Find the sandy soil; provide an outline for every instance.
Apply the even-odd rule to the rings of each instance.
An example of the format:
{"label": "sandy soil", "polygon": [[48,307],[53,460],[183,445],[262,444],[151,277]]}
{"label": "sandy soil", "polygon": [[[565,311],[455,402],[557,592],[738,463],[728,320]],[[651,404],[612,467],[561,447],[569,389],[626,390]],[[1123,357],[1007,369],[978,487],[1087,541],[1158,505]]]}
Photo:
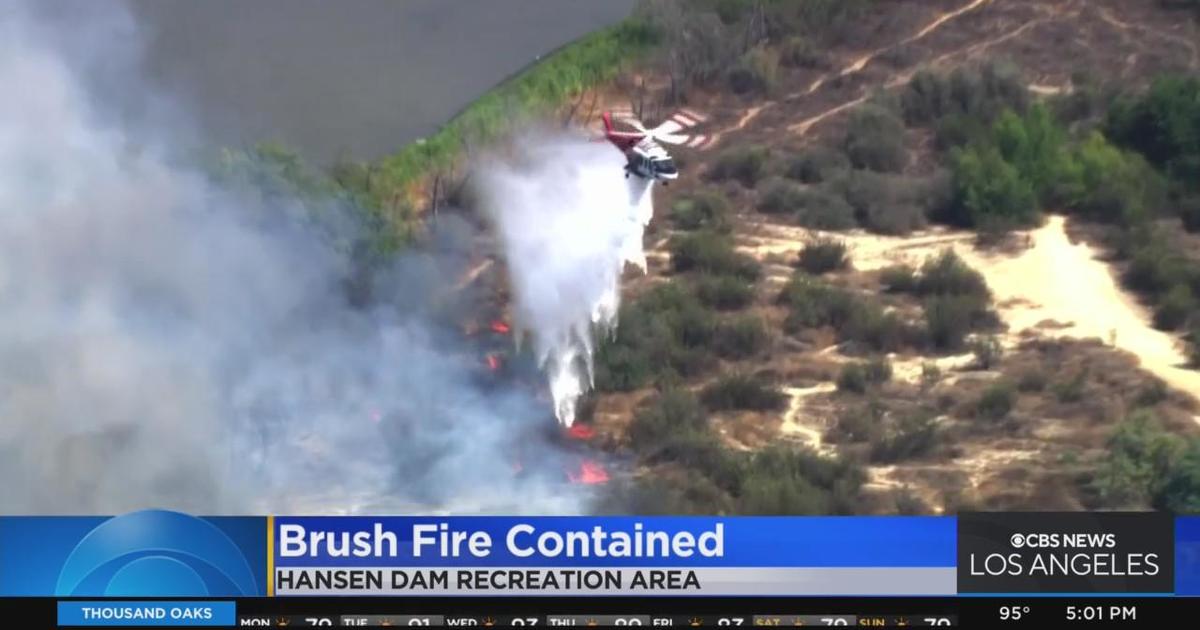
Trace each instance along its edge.
{"label": "sandy soil", "polygon": [[744,239],[743,250],[761,259],[796,254],[808,238],[819,236],[843,240],[847,245],[853,266],[859,270],[874,270],[898,264],[917,265],[949,248],[983,274],[994,294],[997,309],[1009,332],[1003,337],[1006,345],[1015,345],[1024,334],[1035,333],[1042,336],[1094,337],[1137,356],[1143,366],[1173,387],[1200,399],[1200,373],[1185,367],[1187,360],[1179,340],[1171,334],[1152,328],[1150,312],[1120,286],[1110,265],[1099,258],[1098,252],[1085,243],[1072,243],[1066,234],[1064,217],[1052,214],[1041,228],[1017,235],[1028,244],[1021,252],[987,253],[976,248],[974,234],[950,229],[935,229],[903,237],[876,236],[860,230],[841,233],[828,233],[764,223]]}
{"label": "sandy soil", "polygon": [[1098,258],[1097,252],[1085,243],[1071,243],[1066,233],[1064,217],[1050,216],[1044,226],[1027,234],[1032,245],[1018,256],[991,256],[965,248],[956,248],[968,263],[983,273],[995,295],[1001,316],[1012,332],[1036,330],[1043,336],[1097,337],[1118,348],[1136,355],[1144,368],[1156,374],[1169,384],[1196,397],[1200,397],[1200,373],[1186,368],[1187,359],[1177,338],[1152,327],[1150,312],[1119,286],[1110,266]]}

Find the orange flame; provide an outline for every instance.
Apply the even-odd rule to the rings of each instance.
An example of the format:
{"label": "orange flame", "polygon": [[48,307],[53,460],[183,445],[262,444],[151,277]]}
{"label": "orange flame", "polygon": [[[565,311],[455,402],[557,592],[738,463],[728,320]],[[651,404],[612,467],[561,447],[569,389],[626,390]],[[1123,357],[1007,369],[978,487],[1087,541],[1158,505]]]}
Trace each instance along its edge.
{"label": "orange flame", "polygon": [[591,426],[584,424],[574,424],[567,430],[567,434],[570,438],[584,440],[590,439],[595,436],[595,431]]}
{"label": "orange flame", "polygon": [[602,484],[609,481],[609,476],[606,470],[597,462],[590,460],[585,460],[581,462],[579,471],[574,473],[568,473],[568,477],[572,483],[576,483],[590,485]]}
{"label": "orange flame", "polygon": [[493,354],[487,355],[485,360],[489,370],[494,371],[498,370],[500,366],[500,358]]}
{"label": "orange flame", "polygon": [[491,322],[490,327],[492,331],[501,334],[507,334],[510,332],[510,328],[507,324],[499,320]]}

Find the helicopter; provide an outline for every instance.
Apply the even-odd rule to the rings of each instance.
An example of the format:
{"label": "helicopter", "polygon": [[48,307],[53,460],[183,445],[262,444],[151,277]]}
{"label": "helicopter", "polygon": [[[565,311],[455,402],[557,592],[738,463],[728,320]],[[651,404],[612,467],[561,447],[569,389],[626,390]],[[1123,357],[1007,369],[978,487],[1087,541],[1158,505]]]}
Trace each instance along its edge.
{"label": "helicopter", "polygon": [[[681,133],[704,122],[708,117],[688,109],[681,109],[672,114],[669,118],[653,129],[647,129],[631,111],[607,111],[602,114],[605,132],[603,137],[625,154],[627,162],[624,168],[626,178],[633,176],[652,182],[659,181],[665,185],[678,178],[678,170],[672,157],[663,144],[675,145],[698,149],[708,146],[712,139],[709,135]],[[619,121],[630,127],[634,131],[617,131],[615,121]]]}

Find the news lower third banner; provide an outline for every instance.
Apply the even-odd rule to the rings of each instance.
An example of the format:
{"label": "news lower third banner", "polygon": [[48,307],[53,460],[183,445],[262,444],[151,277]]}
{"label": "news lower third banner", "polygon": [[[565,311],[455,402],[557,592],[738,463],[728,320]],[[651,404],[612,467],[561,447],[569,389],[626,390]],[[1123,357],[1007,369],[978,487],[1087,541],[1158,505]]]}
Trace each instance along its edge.
{"label": "news lower third banner", "polygon": [[294,518],[274,518],[273,588],[276,595],[374,594],[483,595],[807,595],[950,594],[955,592],[955,522],[944,518],[784,518],[626,517]]}
{"label": "news lower third banner", "polygon": [[[50,596],[83,598],[304,596],[309,595],[491,596],[619,595],[642,596],[697,596],[978,595],[1011,593],[1200,595],[1200,518],[1148,513],[975,513],[949,517],[201,517],[153,509],[114,517],[0,517],[0,596]],[[205,614],[188,608],[157,605],[145,610],[161,618]]]}

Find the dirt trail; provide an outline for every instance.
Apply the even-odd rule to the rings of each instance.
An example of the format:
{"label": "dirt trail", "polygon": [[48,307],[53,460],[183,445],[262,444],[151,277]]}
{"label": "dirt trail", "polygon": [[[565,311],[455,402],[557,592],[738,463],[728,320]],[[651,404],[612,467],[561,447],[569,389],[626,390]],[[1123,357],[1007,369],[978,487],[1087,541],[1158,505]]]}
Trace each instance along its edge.
{"label": "dirt trail", "polygon": [[[839,77],[845,77],[863,70],[867,65],[880,56],[902,46],[916,42],[937,31],[943,24],[994,0],[972,0],[971,2],[957,9],[939,15],[915,34],[894,44],[864,54],[840,69],[823,74],[813,81],[805,90],[786,95],[781,100],[786,101],[815,93],[830,80]],[[715,133],[713,139],[714,143],[728,133],[743,129],[765,109],[775,105],[781,101],[769,101],[761,105],[751,108],[734,124]],[[802,135],[814,124],[828,117],[857,105],[864,101],[865,97],[843,104],[790,128]],[[889,87],[909,80],[898,77],[889,83]]]}
{"label": "dirt trail", "polygon": [[[944,53],[920,66],[896,73],[879,87],[889,90],[908,84],[920,69],[927,67],[938,67],[955,58],[969,58],[993,47],[1018,37],[1033,28],[1055,19],[1066,17],[1070,14],[1067,5],[1048,7],[1038,7],[1046,14],[1025,22],[999,36]],[[944,22],[978,7],[991,0],[978,0],[970,5],[950,13],[944,14],[916,35],[897,44],[861,57],[841,72],[839,77],[859,71],[877,56],[897,47],[913,42],[931,33]],[[788,130],[794,134],[803,136],[816,124],[862,104],[870,97],[870,91],[863,95],[835,106],[789,126]],[[806,94],[812,94],[831,76],[825,75],[812,84]]]}
{"label": "dirt trail", "polygon": [[791,438],[821,454],[830,455],[834,454],[834,448],[824,442],[822,420],[817,413],[804,413],[808,398],[820,394],[827,394],[836,390],[836,385],[832,383],[822,383],[814,386],[803,388],[789,387],[784,389],[784,393],[790,397],[789,405],[780,428],[781,435]]}
{"label": "dirt trail", "polygon": [[[1178,389],[1200,399],[1200,373],[1184,367],[1188,360],[1176,337],[1152,327],[1150,312],[1119,286],[1110,266],[1097,257],[1097,252],[1085,243],[1071,243],[1066,233],[1064,217],[1055,215],[1044,226],[1029,233],[1031,247],[1017,256],[990,256],[966,247],[955,248],[968,263],[983,273],[994,293],[1001,317],[1013,332],[1035,329],[1046,336],[1096,337],[1139,358],[1143,367]],[[1053,321],[1054,326],[1039,326]]]}
{"label": "dirt trail", "polygon": [[1141,30],[1167,41],[1171,41],[1188,49],[1190,53],[1189,66],[1195,69],[1200,63],[1200,47],[1193,41],[1181,36],[1137,24],[1133,24],[1122,20],[1113,15],[1109,9],[1101,6],[1097,10],[1102,20],[1122,31]]}

